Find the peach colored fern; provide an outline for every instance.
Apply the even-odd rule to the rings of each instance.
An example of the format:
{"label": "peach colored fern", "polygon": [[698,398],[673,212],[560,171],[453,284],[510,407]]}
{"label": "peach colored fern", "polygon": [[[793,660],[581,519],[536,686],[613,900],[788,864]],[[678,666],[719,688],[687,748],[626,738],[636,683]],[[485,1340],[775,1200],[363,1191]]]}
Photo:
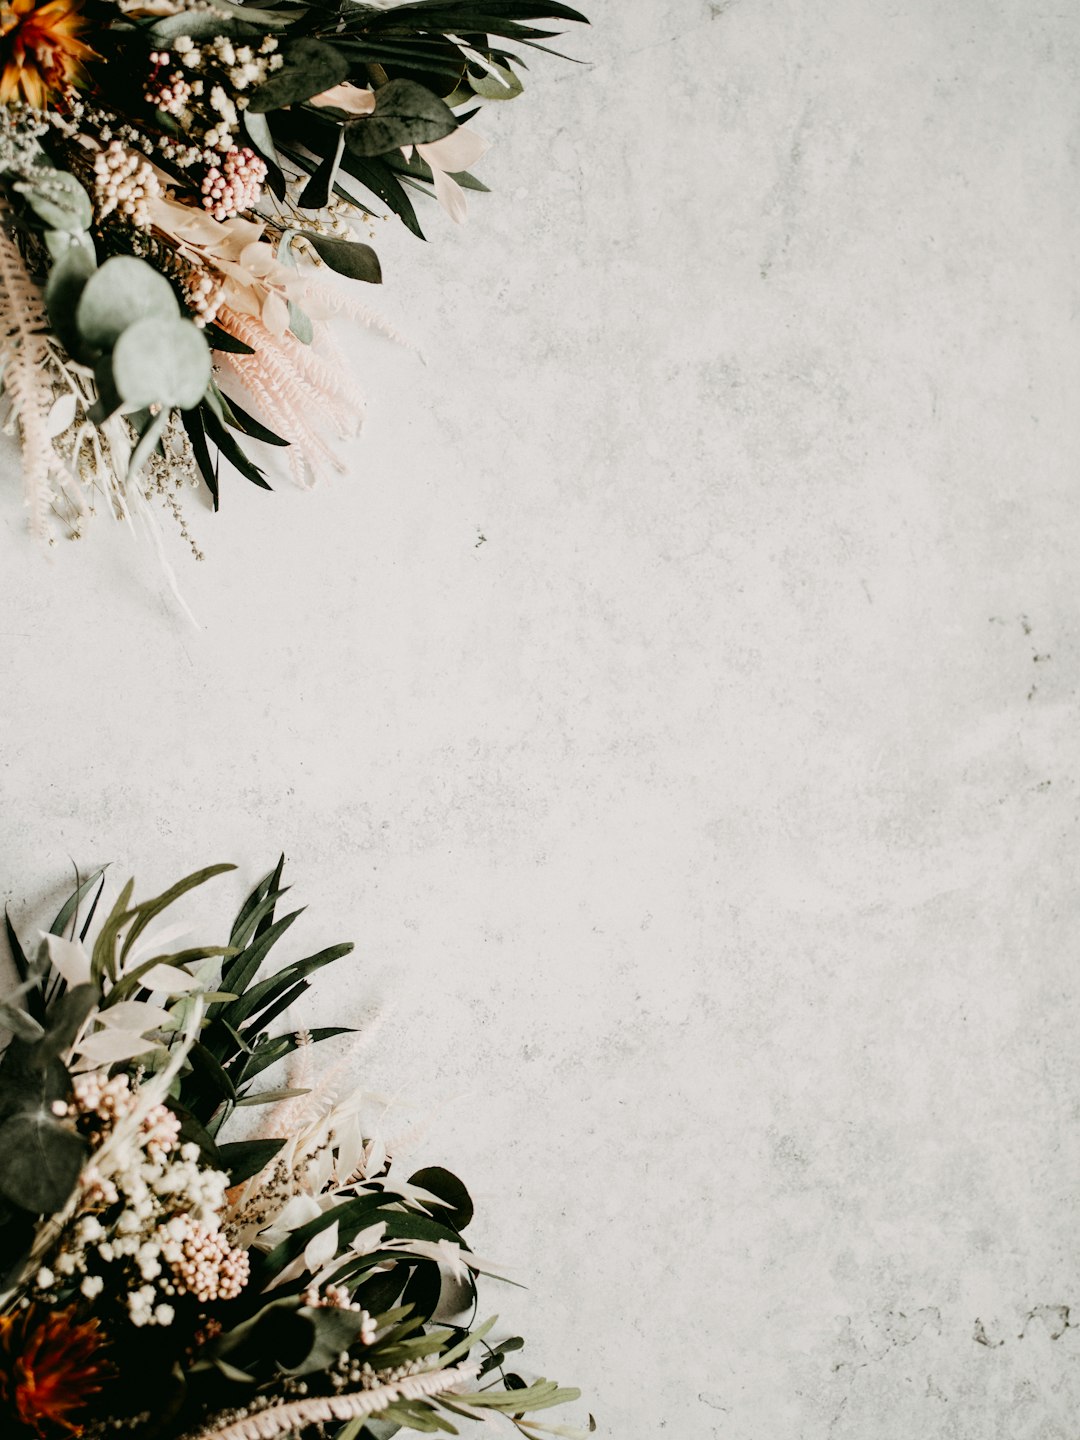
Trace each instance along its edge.
{"label": "peach colored fern", "polygon": [[336,471],[344,469],[339,458],[319,431],[328,425],[340,438],[356,434],[365,409],[363,397],[348,375],[347,368],[332,365],[290,334],[276,336],[254,317],[223,308],[218,317],[218,325],[254,350],[253,354],[228,354],[223,358],[266,415],[267,421],[295,446],[292,460],[301,484],[307,480],[306,468],[313,470],[312,457],[318,457]]}

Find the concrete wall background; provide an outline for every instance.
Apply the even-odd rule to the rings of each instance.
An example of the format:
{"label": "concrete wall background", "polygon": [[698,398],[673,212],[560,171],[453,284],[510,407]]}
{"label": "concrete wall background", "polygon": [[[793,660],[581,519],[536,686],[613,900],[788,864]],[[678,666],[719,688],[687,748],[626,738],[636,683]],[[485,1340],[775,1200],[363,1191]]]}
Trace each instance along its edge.
{"label": "concrete wall background", "polygon": [[372,409],[346,478],[307,494],[228,485],[222,515],[194,514],[207,562],[174,561],[202,632],[178,617],[146,556],[109,522],[44,557],[25,536],[11,451],[1,507],[3,891],[20,917],[63,887],[68,862],[110,859],[149,888],[216,858],[241,866],[207,901],[215,917],[285,848],[311,945],[355,937],[357,963],[322,984],[311,1016],[381,1016],[358,1060],[358,1078],[406,1093],[432,1121],[422,1155],[460,1170],[482,1206],[475,1244],[532,1286],[488,1296],[546,1373],[583,1384],[604,1433],[623,1440],[1055,1440],[1074,1436],[1080,1387],[1077,1233],[1078,514],[1080,14],[1033,0],[594,2],[582,69],[538,61],[527,97],[487,117],[489,184],[461,233],[431,216],[431,246],[386,232],[381,309],[422,346],[428,365],[368,334],[351,342]]}

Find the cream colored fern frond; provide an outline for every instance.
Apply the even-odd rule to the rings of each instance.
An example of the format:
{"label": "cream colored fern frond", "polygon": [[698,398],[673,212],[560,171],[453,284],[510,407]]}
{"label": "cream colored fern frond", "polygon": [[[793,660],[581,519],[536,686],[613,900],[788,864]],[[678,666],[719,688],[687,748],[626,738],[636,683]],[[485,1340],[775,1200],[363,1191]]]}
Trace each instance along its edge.
{"label": "cream colored fern frond", "polygon": [[202,1430],[192,1440],[272,1440],[301,1431],[306,1426],[373,1416],[397,1401],[417,1400],[455,1392],[477,1376],[477,1368],[469,1366],[426,1372],[365,1391],[334,1396],[311,1398],[277,1404],[247,1417],[230,1422],[220,1429]]}
{"label": "cream colored fern frond", "polygon": [[305,281],[302,297],[304,304],[317,311],[321,309],[324,314],[338,314],[362,324],[409,350],[420,353],[415,344],[401,333],[391,324],[357,299],[350,290],[319,280],[309,278]]}
{"label": "cream colored fern frond", "polygon": [[43,538],[47,534],[49,512],[55,498],[50,482],[53,476],[64,472],[49,435],[48,417],[56,393],[44,366],[49,352],[47,334],[48,323],[41,294],[28,273],[19,249],[5,229],[0,225],[0,364],[3,368],[3,384],[19,426],[22,449],[25,502],[30,513],[31,531]]}

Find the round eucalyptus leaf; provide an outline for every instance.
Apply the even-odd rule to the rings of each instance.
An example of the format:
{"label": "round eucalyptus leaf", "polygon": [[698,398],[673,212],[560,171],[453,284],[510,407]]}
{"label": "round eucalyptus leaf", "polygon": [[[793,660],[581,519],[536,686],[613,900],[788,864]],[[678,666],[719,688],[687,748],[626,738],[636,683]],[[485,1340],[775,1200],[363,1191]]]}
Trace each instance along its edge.
{"label": "round eucalyptus leaf", "polygon": [[474,1213],[473,1202],[465,1185],[457,1176],[443,1167],[428,1167],[418,1171],[409,1177],[409,1183],[419,1186],[447,1204],[434,1209],[433,1214],[440,1219],[444,1219],[458,1230],[462,1230],[470,1223]]}
{"label": "round eucalyptus leaf", "polygon": [[70,244],[59,252],[49,273],[45,288],[45,302],[49,319],[64,345],[77,361],[88,358],[76,322],[76,310],[84,288],[96,268],[96,261],[93,249],[79,244]]}
{"label": "round eucalyptus leaf", "polygon": [[170,283],[147,263],[134,257],[117,256],[107,260],[87,282],[78,301],[75,318],[79,334],[87,345],[97,350],[110,350],[129,326],[143,320],[168,321],[179,317],[180,305]]}
{"label": "round eucalyptus leaf", "polygon": [[123,331],[113,350],[111,364],[113,382],[125,408],[132,408],[159,404],[166,408],[192,409],[203,398],[211,379],[211,357],[205,338],[192,322],[177,318],[162,321],[152,316],[138,320]]}
{"label": "round eucalyptus leaf", "polygon": [[51,1214],[62,1208],[76,1184],[87,1150],[86,1140],[58,1121],[48,1110],[41,1108],[18,1113],[6,1120],[0,1128],[0,1190],[7,1199],[34,1214]]}
{"label": "round eucalyptus leaf", "polygon": [[47,229],[75,232],[87,231],[93,220],[93,210],[89,195],[76,178],[68,172],[43,166],[34,175],[32,179],[16,182],[13,189],[23,197],[36,216]]}

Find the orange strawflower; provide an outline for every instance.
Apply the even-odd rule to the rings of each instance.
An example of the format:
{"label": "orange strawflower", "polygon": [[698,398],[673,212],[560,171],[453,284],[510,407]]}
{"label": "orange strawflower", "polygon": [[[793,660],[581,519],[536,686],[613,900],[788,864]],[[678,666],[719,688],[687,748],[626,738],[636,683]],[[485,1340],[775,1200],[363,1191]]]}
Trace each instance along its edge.
{"label": "orange strawflower", "polygon": [[85,82],[82,61],[96,57],[91,47],[78,38],[87,23],[80,14],[81,0],[50,0],[37,6],[34,0],[0,0],[0,103],[10,104],[21,99],[36,109],[45,109],[52,96],[67,87]]}
{"label": "orange strawflower", "polygon": [[[76,1322],[74,1308],[56,1312],[32,1305],[25,1309],[0,1316],[0,1417],[6,1412],[10,1420],[20,1421],[24,1431],[43,1440],[81,1435],[83,1427],[77,1416],[101,1389],[109,1370],[101,1355],[103,1340],[96,1320]],[[0,1430],[5,1437],[11,1432],[0,1418]]]}

